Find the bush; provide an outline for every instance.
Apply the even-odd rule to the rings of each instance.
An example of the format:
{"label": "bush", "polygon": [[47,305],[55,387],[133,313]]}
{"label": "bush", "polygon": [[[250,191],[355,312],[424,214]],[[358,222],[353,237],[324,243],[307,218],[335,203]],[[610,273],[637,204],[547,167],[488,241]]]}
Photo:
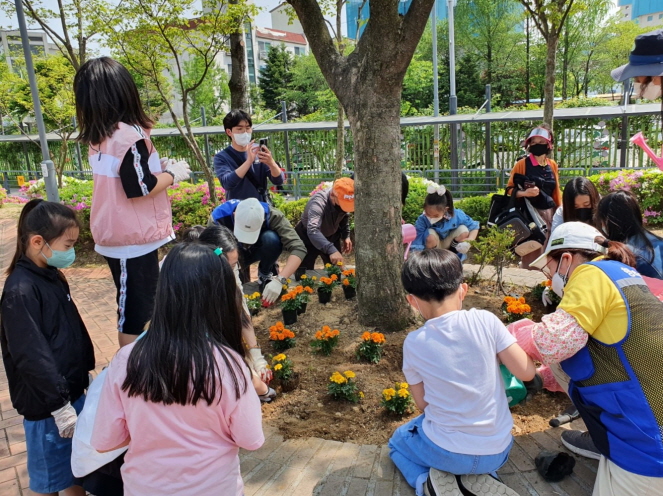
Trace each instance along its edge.
{"label": "bush", "polygon": [[283,212],[285,216],[294,228],[299,222],[309,199],[307,198],[302,198],[299,200],[288,202],[283,202],[283,204],[277,208]]}
{"label": "bush", "polygon": [[[61,202],[77,212],[81,225],[79,237],[80,242],[84,244],[93,241],[90,229],[90,217],[93,188],[93,182],[88,180],[80,180],[73,178],[67,178],[63,177],[63,186],[59,191]],[[35,185],[34,190],[40,192],[40,185]]]}
{"label": "bush", "polygon": [[406,223],[414,224],[423,211],[424,203],[427,193],[427,186],[433,183],[420,177],[408,177],[409,181],[409,190],[405,205],[402,212],[402,216]]}
{"label": "bush", "polygon": [[663,172],[655,168],[647,170],[621,170],[588,177],[595,185],[602,196],[618,190],[626,190],[632,192],[637,198],[643,213],[645,223],[650,227],[663,226]]}
{"label": "bush", "polygon": [[[195,185],[189,183],[183,182],[176,186],[172,186],[168,188],[168,194],[171,204],[173,219],[173,227],[176,233],[184,228],[196,225],[206,225],[209,219],[211,213],[215,206],[210,202],[210,198],[208,186],[206,182]],[[218,202],[223,203],[225,196],[225,191],[220,185],[217,179],[215,179],[215,186]]]}
{"label": "bush", "polygon": [[0,187],[0,208],[4,205],[5,201],[7,198],[7,192],[4,188]]}
{"label": "bush", "polygon": [[468,215],[474,220],[485,226],[488,221],[488,218],[491,200],[493,195],[491,194],[485,196],[469,197],[455,202],[454,207],[460,209]]}

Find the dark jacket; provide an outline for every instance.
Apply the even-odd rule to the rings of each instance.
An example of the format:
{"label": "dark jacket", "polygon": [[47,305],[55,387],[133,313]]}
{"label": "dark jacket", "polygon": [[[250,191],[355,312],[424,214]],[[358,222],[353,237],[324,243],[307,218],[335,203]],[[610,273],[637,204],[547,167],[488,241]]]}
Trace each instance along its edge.
{"label": "dark jacket", "polygon": [[0,302],[0,343],[13,407],[28,420],[40,420],[50,417],[52,412],[64,406],[68,401],[73,402],[81,396],[88,384],[88,372],[95,367],[94,349],[87,330],[71,297],[69,287],[62,273],[54,268],[40,268],[26,257],[22,257],[11,275],[7,278]]}
{"label": "dark jacket", "polygon": [[323,253],[330,255],[338,251],[331,240],[339,239],[346,239],[350,237],[349,214],[333,204],[330,197],[331,189],[316,192],[310,199],[305,208],[300,221],[296,228],[305,231],[312,245]]}
{"label": "dark jacket", "polygon": [[268,166],[264,163],[253,164],[245,176],[241,178],[237,175],[236,170],[246,161],[247,153],[238,151],[230,146],[225,149],[217,153],[214,158],[214,166],[215,174],[226,191],[225,196],[227,200],[233,199],[237,199],[241,200],[249,198],[255,198],[262,202],[267,202],[267,178],[276,186],[283,184],[284,180],[283,173],[276,177],[272,176],[271,171]]}

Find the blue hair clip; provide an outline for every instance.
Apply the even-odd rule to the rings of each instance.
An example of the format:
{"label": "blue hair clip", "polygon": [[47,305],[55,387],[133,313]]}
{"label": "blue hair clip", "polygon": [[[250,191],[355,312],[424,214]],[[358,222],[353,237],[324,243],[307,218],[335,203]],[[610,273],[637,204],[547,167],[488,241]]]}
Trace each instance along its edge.
{"label": "blue hair clip", "polygon": [[218,247],[214,250],[214,253],[218,256],[220,256],[223,252],[222,248]]}

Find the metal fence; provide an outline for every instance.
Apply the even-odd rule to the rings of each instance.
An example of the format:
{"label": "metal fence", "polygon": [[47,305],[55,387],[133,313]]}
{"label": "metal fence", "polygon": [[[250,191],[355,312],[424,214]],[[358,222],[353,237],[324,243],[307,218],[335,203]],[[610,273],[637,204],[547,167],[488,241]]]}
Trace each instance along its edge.
{"label": "metal fence", "polygon": [[[524,153],[521,143],[531,128],[541,121],[542,111],[523,111],[434,117],[401,118],[401,165],[413,175],[418,175],[450,185],[455,197],[459,198],[489,193],[503,187],[513,165]],[[661,132],[660,105],[652,104],[608,107],[561,109],[555,111],[555,132],[557,140],[553,157],[560,166],[560,181],[578,175],[588,175],[620,167],[645,168],[648,160],[641,150],[630,143],[629,138],[640,130],[647,136],[652,149],[660,149],[663,138]],[[254,127],[254,139],[269,138],[268,145],[276,159],[286,168],[287,182],[282,189],[296,198],[307,195],[320,181],[332,179],[336,152],[336,123],[332,122],[269,124]],[[16,188],[16,176],[22,175],[27,180],[39,177],[40,148],[24,136],[0,136],[0,170],[4,184]],[[175,129],[153,129],[153,141],[162,156],[180,157],[188,160],[196,174],[196,180],[202,180],[202,173],[190,150]],[[209,143],[208,163],[213,165],[213,154],[229,145],[229,141],[222,127],[211,126],[194,129],[201,150],[206,150],[205,141]],[[68,158],[64,168],[65,174],[90,179],[91,173],[84,149],[82,154],[74,141],[68,143]],[[349,127],[346,131],[344,158],[347,172],[354,169],[352,136]],[[451,126],[459,126],[458,164],[451,165],[450,136]],[[50,134],[49,138],[52,154],[57,157],[62,145],[57,136]],[[436,164],[434,136],[435,125],[439,127],[439,143],[438,168]]]}

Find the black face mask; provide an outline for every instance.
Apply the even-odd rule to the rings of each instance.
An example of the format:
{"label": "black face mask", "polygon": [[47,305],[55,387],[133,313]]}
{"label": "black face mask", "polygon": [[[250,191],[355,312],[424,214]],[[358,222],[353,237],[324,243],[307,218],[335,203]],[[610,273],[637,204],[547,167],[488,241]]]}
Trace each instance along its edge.
{"label": "black face mask", "polygon": [[549,148],[547,144],[532,144],[534,145],[530,145],[528,149],[530,153],[531,153],[535,156],[540,156],[545,155],[549,152]]}
{"label": "black face mask", "polygon": [[591,208],[582,208],[578,209],[575,209],[575,212],[576,216],[580,222],[589,223],[591,222],[593,215],[593,209]]}

